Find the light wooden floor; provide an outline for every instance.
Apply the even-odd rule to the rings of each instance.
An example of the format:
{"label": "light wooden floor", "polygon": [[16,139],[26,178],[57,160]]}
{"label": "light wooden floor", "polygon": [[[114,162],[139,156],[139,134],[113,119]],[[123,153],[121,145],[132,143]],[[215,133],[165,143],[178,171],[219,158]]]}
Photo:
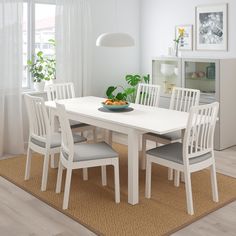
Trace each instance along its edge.
{"label": "light wooden floor", "polygon": [[[92,236],[94,234],[81,225],[59,212],[45,204],[36,198],[29,194],[2,178],[0,178],[0,235],[5,236],[84,236]],[[233,202],[225,207],[207,216],[172,235],[175,236],[220,236],[224,235],[231,236],[236,236],[236,202]],[[236,177],[236,147],[231,148],[220,152],[216,152],[217,171]]]}

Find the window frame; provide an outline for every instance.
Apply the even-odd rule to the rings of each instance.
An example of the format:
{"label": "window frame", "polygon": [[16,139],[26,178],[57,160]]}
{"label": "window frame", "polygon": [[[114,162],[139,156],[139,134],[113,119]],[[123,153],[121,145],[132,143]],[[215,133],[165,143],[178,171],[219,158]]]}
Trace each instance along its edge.
{"label": "window frame", "polygon": [[[35,44],[36,46],[35,37],[35,8],[36,4],[41,4],[56,5],[56,0],[23,0],[23,3],[27,3],[27,61],[32,59],[32,57],[35,53]],[[34,85],[33,83],[31,74],[27,68],[27,77],[28,83],[27,81],[28,86],[27,87],[23,87],[22,85],[22,90],[25,91],[30,91],[34,90]]]}

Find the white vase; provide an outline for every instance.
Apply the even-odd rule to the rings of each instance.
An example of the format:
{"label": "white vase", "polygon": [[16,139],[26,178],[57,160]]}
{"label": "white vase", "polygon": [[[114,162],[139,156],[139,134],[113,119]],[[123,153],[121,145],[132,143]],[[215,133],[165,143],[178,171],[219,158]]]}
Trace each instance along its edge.
{"label": "white vase", "polygon": [[174,65],[166,64],[161,64],[161,70],[160,68],[161,73],[165,76],[172,76],[174,74],[174,70],[175,66]]}
{"label": "white vase", "polygon": [[45,87],[45,81],[40,81],[42,82],[34,82],[34,87],[36,91],[43,92]]}

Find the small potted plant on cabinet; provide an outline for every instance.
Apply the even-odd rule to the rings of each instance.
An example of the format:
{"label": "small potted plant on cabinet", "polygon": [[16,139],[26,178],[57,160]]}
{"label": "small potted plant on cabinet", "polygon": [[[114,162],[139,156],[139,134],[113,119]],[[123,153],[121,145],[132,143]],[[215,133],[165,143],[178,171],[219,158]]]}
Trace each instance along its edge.
{"label": "small potted plant on cabinet", "polygon": [[[43,55],[45,54],[41,51],[40,50],[37,54],[32,57],[32,60],[28,60],[27,65],[32,75],[33,83],[34,81],[34,86],[37,91],[44,91],[45,84],[45,80],[46,81],[54,80],[56,75],[56,63],[55,56],[49,55],[51,56]],[[55,46],[55,41],[53,40],[48,40],[53,44],[51,45]]]}

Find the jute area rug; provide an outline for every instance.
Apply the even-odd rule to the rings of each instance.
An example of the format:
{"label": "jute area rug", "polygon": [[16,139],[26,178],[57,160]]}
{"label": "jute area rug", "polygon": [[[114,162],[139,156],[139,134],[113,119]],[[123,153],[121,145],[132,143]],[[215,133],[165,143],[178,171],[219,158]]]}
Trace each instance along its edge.
{"label": "jute area rug", "polygon": [[[55,193],[55,189],[57,169],[50,169],[49,174],[47,192],[40,192],[43,158],[36,153],[33,157],[31,173],[31,177],[29,181],[24,181],[24,175],[26,156],[19,156],[9,159],[0,161],[0,175],[26,191],[32,194],[46,203],[82,224],[99,235],[127,235],[132,236],[145,235],[168,235],[188,225],[202,217],[231,202],[236,199],[236,179],[221,174],[217,174],[220,202],[217,204],[212,201],[210,181],[210,174],[208,170],[198,172],[192,175],[192,180],[195,216],[189,216],[186,212],[186,204],[184,184],[182,182],[179,188],[174,187],[173,182],[167,180],[167,169],[157,165],[153,165],[152,182],[152,198],[149,200],[144,198],[145,182],[145,171],[140,171],[140,180],[139,184],[140,188],[140,204],[132,206],[127,203],[127,148],[122,145],[114,144],[114,148],[119,152],[120,158],[121,203],[116,205],[114,201],[113,176],[113,168],[108,166],[108,187],[102,187],[101,182],[101,175],[100,168],[93,168],[89,169],[89,181],[82,181],[82,170],[75,170],[73,173],[69,205],[69,209],[62,212],[63,191],[60,195]],[[64,189],[64,184],[65,176],[64,174],[62,191]]]}

